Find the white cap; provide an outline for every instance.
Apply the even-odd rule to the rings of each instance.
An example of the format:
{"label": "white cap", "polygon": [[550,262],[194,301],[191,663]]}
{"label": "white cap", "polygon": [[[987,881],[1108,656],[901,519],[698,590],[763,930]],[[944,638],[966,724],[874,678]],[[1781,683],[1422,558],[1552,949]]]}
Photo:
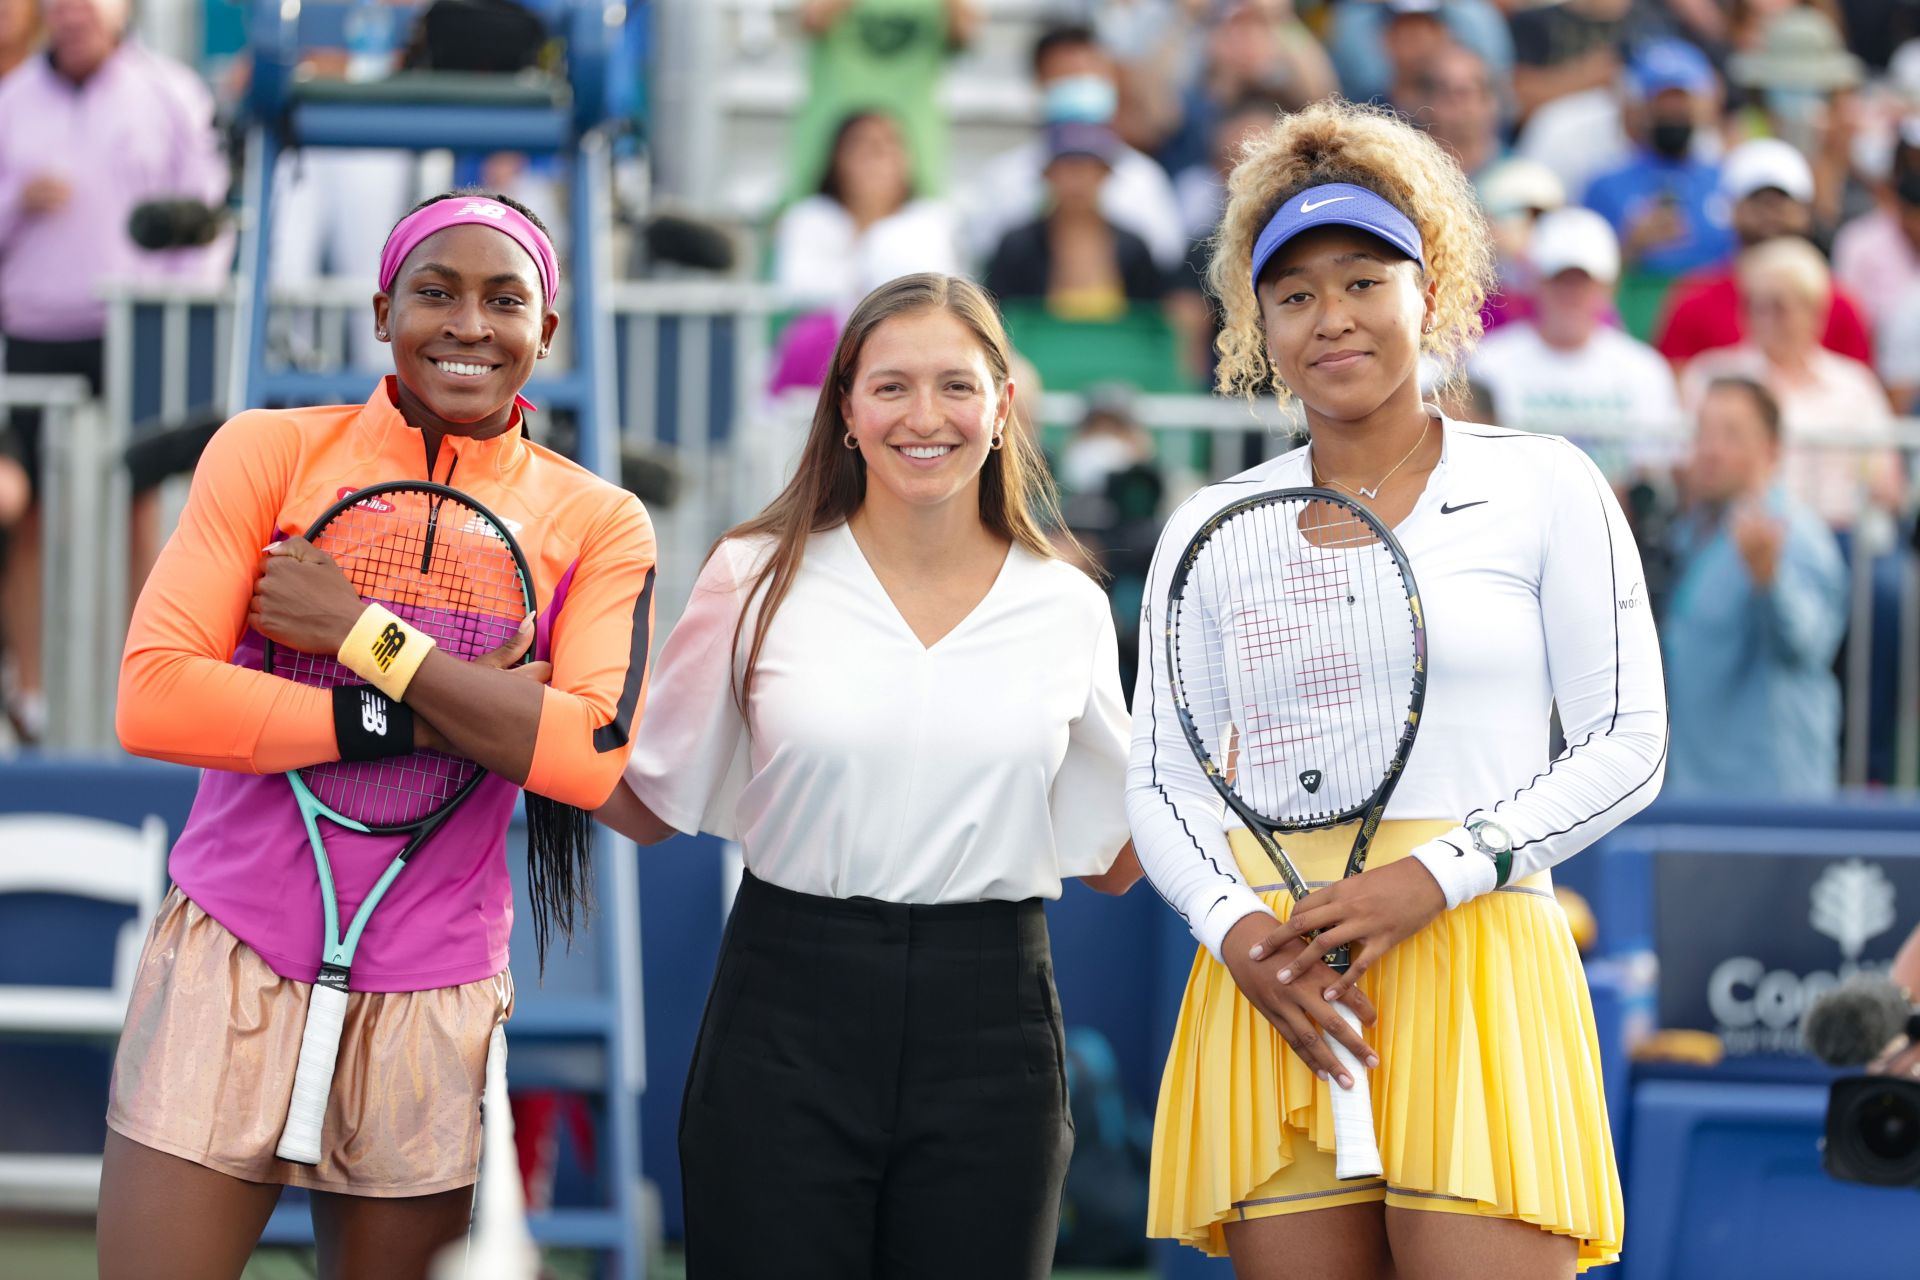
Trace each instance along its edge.
{"label": "white cap", "polygon": [[1528,248],[1528,258],[1541,280],[1546,280],[1572,268],[1582,270],[1597,281],[1611,285],[1617,280],[1620,270],[1620,253],[1617,239],[1611,226],[1604,217],[1584,207],[1570,206],[1545,213],[1536,221]]}
{"label": "white cap", "polygon": [[1771,188],[1779,189],[1797,201],[1810,203],[1814,194],[1813,176],[1805,157],[1791,144],[1777,138],[1756,138],[1740,144],[1725,159],[1721,175],[1721,189],[1730,200],[1739,201],[1761,190]]}
{"label": "white cap", "polygon": [[1513,157],[1496,163],[1477,181],[1482,204],[1489,217],[1502,218],[1525,210],[1556,210],[1566,204],[1566,191],[1561,179],[1547,166],[1531,159]]}
{"label": "white cap", "polygon": [[1909,106],[1920,105],[1920,38],[1913,38],[1905,41],[1896,48],[1889,60],[1886,73],[1888,86]]}

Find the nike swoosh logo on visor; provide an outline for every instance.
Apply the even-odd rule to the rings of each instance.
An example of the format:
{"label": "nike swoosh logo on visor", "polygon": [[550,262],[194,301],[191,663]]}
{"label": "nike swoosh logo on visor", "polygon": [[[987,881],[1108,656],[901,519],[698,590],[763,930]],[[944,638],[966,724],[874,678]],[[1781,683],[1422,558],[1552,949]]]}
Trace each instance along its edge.
{"label": "nike swoosh logo on visor", "polygon": [[1316,202],[1303,200],[1299,211],[1304,214],[1309,214],[1324,206],[1341,201],[1351,200],[1356,197],[1332,197]]}

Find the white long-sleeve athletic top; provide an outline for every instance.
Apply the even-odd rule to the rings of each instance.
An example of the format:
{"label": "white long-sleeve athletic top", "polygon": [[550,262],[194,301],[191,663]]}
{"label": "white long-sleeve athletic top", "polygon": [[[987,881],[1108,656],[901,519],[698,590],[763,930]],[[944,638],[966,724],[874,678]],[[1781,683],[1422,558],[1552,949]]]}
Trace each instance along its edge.
{"label": "white long-sleeve athletic top", "polygon": [[[1385,812],[1388,819],[1456,820],[1462,825],[1413,851],[1443,887],[1449,908],[1495,889],[1495,865],[1474,849],[1464,823],[1488,816],[1510,831],[1515,844],[1511,879],[1542,872],[1588,845],[1651,801],[1661,786],[1667,751],[1666,707],[1659,650],[1639,556],[1617,501],[1596,466],[1564,438],[1442,420],[1443,454],[1413,510],[1394,530],[1408,556],[1425,611],[1429,672],[1425,704],[1407,769]],[[1265,907],[1240,876],[1226,841],[1227,811],[1195,761],[1174,713],[1168,684],[1164,610],[1174,565],[1203,521],[1228,504],[1260,492],[1311,485],[1310,448],[1301,448],[1199,491],[1176,511],[1160,537],[1145,599],[1127,790],[1128,812],[1137,852],[1152,883],[1215,957],[1230,926]],[[1550,715],[1557,704],[1567,747],[1549,762]]]}

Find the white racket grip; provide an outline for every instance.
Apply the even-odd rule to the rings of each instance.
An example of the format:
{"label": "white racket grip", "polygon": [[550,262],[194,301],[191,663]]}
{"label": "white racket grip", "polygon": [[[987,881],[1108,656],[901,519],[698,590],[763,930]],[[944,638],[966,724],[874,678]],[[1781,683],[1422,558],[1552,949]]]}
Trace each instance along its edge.
{"label": "white racket grip", "polygon": [[280,1159],[313,1166],[319,1162],[321,1130],[331,1088],[348,998],[346,992],[318,983],[312,989],[286,1125],[276,1152]]}
{"label": "white racket grip", "polygon": [[[1331,1036],[1327,1039],[1340,1063],[1355,1083],[1351,1089],[1342,1088],[1337,1079],[1330,1082],[1335,1138],[1336,1176],[1342,1180],[1380,1177],[1383,1171],[1373,1120],[1369,1075],[1347,1047]],[[1363,1031],[1357,1015],[1344,1005],[1336,1003],[1335,1007],[1357,1035]]]}

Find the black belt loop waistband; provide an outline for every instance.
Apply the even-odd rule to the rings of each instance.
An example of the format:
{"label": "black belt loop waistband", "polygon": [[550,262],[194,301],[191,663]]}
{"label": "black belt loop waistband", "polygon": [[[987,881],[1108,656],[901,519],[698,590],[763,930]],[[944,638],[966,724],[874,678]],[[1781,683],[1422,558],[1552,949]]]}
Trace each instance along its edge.
{"label": "black belt loop waistband", "polygon": [[896,903],[868,897],[837,898],[800,892],[773,885],[745,872],[734,905],[735,919],[778,929],[782,923],[805,923],[809,933],[834,932],[836,924],[844,924],[850,932],[871,933],[882,937],[934,941],[950,931],[963,931],[971,937],[996,934],[995,922],[1005,922],[1009,945],[1045,937],[1044,903],[1039,898],[932,904]]}

